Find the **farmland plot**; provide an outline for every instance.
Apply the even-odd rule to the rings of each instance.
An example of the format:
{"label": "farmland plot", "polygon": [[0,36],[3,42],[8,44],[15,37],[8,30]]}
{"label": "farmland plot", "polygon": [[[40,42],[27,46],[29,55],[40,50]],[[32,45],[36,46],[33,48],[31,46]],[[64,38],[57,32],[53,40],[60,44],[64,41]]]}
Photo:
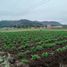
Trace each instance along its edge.
{"label": "farmland plot", "polygon": [[[26,66],[23,64],[31,64],[37,62],[35,61],[39,61],[40,64],[42,62],[43,65],[43,62],[48,62],[45,60],[49,60],[51,62],[53,60],[58,62],[60,60],[55,60],[55,57],[53,56],[58,56],[59,58],[61,54],[61,58],[64,58],[66,54],[67,48],[67,33],[66,31],[62,31],[61,29],[61,31],[57,31],[56,29],[56,31],[52,31],[38,30],[35,30],[31,31],[23,31],[15,32],[17,31],[13,32],[0,32],[0,52],[5,52],[7,54],[7,58],[9,53],[10,55],[9,59],[8,57],[9,64],[13,64],[19,66],[17,65],[19,62],[19,65],[23,65]],[[45,61],[42,60],[44,59]],[[52,56],[52,60],[51,58]],[[38,62],[37,63],[38,65]]]}

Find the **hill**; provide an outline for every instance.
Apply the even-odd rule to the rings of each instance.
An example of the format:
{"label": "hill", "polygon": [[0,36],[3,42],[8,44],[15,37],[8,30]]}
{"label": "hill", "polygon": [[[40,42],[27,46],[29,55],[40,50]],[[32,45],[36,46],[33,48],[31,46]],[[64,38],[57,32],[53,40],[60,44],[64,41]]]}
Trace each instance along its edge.
{"label": "hill", "polygon": [[67,29],[67,25],[62,25],[64,26],[62,27]]}
{"label": "hill", "polygon": [[43,22],[37,21],[32,21],[24,19],[20,20],[16,21],[17,20],[13,21],[12,20],[10,21],[5,20],[7,21],[0,21],[0,27],[42,27],[48,25],[52,25],[56,26],[60,25],[58,26],[63,25],[58,22],[54,21],[41,21]]}
{"label": "hill", "polygon": [[43,21],[42,24],[45,25],[57,26],[61,26],[63,24],[58,23],[60,22],[54,21]]}

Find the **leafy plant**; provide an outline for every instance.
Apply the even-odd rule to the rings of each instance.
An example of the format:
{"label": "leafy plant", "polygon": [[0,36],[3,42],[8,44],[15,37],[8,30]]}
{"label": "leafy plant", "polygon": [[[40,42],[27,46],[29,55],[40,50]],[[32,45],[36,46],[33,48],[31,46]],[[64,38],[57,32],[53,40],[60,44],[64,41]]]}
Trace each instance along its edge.
{"label": "leafy plant", "polygon": [[40,58],[40,56],[36,55],[32,55],[32,60],[36,60]]}
{"label": "leafy plant", "polygon": [[47,52],[43,53],[42,52],[42,57],[48,57],[49,55],[49,53]]}
{"label": "leafy plant", "polygon": [[39,44],[36,48],[37,51],[45,49],[41,46]]}
{"label": "leafy plant", "polygon": [[62,52],[66,49],[64,48],[59,48],[55,51],[60,52]]}
{"label": "leafy plant", "polygon": [[30,61],[26,59],[22,59],[22,63],[24,64],[28,64],[29,62]]}
{"label": "leafy plant", "polygon": [[32,47],[31,50],[32,52],[36,52],[37,51],[35,47]]}

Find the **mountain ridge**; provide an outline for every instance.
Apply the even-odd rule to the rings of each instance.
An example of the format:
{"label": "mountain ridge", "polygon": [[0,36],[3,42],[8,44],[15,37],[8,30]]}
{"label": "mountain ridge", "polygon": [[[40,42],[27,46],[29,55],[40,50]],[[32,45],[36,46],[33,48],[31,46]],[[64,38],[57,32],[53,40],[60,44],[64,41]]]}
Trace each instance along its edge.
{"label": "mountain ridge", "polygon": [[20,19],[22,20],[13,20],[15,21],[11,20],[6,20],[0,21],[0,27],[42,27],[48,25],[57,26],[61,26],[62,24],[56,21],[33,21],[25,19]]}

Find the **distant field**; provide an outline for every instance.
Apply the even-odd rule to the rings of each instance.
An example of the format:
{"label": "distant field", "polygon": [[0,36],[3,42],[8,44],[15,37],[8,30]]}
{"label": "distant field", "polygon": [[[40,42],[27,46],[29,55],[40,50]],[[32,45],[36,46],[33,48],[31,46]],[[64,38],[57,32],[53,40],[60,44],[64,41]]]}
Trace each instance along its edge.
{"label": "distant field", "polygon": [[14,32],[27,31],[37,31],[41,30],[48,31],[67,31],[67,29],[51,29],[39,28],[30,28],[26,29],[22,28],[0,28],[0,32]]}

